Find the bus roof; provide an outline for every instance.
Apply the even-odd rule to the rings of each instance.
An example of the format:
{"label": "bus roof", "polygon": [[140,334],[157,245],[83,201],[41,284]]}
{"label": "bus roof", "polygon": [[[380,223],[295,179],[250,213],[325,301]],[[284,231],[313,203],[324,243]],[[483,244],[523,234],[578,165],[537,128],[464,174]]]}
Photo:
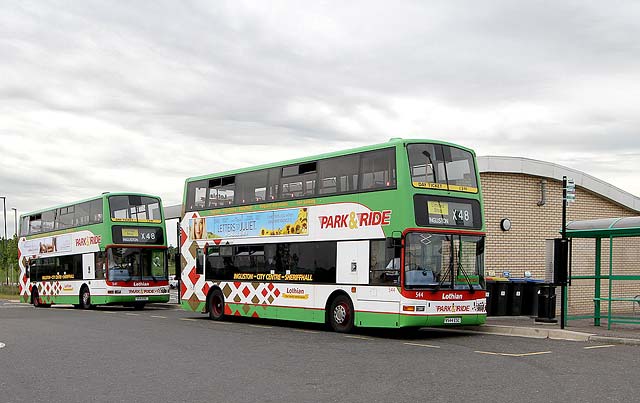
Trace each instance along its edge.
{"label": "bus roof", "polygon": [[416,143],[426,143],[446,145],[458,148],[469,152],[475,156],[475,152],[473,150],[460,145],[439,140],[425,139],[415,139],[391,138],[388,142],[368,145],[350,149],[342,150],[305,157],[277,162],[242,168],[226,171],[196,176],[187,178],[185,182],[186,183],[213,177],[234,175],[241,173],[254,171],[282,166],[291,165],[328,158],[351,154],[385,148]]}
{"label": "bus roof", "polygon": [[58,208],[62,208],[86,202],[95,200],[102,199],[109,196],[130,195],[151,197],[160,199],[159,196],[141,193],[131,192],[105,192],[100,195],[92,197],[58,205],[33,211],[26,213],[20,215],[21,218],[27,216],[53,210]]}

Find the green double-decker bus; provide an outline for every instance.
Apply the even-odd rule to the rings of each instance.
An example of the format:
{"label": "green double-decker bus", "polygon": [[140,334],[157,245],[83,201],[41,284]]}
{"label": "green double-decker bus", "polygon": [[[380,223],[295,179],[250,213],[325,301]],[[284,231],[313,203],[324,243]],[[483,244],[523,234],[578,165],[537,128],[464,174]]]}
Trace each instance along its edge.
{"label": "green double-decker bus", "polygon": [[22,215],[20,219],[19,262],[21,273],[19,287],[21,302],[31,302],[35,307],[47,307],[53,304],[72,304],[80,308],[88,309],[95,305],[118,304],[143,309],[146,303],[170,301],[167,271],[167,246],[162,205],[159,197],[143,194],[121,193],[105,193],[97,197]]}
{"label": "green double-decker bus", "polygon": [[475,155],[470,149],[440,141],[405,139],[392,139],[388,142],[349,150],[187,179],[185,185],[180,239],[182,264],[180,296],[184,309],[208,314],[215,321],[230,315],[327,323],[336,331],[349,332],[355,326],[388,328],[480,324],[486,320],[483,268],[485,231],[482,196]]}

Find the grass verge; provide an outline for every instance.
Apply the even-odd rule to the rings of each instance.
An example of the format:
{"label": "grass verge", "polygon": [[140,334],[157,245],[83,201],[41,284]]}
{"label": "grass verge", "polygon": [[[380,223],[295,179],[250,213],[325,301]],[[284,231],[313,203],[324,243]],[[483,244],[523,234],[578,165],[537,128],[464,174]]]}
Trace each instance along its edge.
{"label": "grass verge", "polygon": [[16,286],[0,285],[0,300],[4,300],[11,299],[9,300],[19,299],[18,291],[18,287]]}

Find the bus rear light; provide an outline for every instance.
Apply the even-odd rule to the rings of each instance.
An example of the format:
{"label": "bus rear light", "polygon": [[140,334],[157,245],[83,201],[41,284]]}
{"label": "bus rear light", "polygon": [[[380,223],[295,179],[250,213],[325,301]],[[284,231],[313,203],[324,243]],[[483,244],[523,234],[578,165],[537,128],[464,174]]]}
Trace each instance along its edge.
{"label": "bus rear light", "polygon": [[352,293],[356,293],[356,287],[352,287],[351,290]]}
{"label": "bus rear light", "polygon": [[415,306],[403,306],[403,311],[407,311],[414,312],[415,310]]}

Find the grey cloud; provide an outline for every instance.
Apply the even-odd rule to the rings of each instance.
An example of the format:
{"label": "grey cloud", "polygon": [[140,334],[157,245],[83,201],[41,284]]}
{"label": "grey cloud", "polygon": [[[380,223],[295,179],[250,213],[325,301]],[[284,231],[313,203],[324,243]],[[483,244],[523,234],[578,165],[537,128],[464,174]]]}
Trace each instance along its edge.
{"label": "grey cloud", "polygon": [[[57,134],[67,139],[45,181],[36,182],[28,168],[19,182],[0,179],[12,191],[30,193],[43,186],[52,195],[64,188],[64,198],[91,191],[140,189],[179,200],[182,180],[188,176],[331,150],[403,136],[436,137],[474,147],[478,153],[551,157],[561,147],[585,154],[638,155],[640,119],[631,106],[640,103],[640,88],[624,84],[639,81],[639,6],[629,1],[610,6],[600,2],[570,2],[564,3],[495,1],[482,4],[446,1],[425,3],[418,1],[341,3],[162,1],[117,2],[85,1],[81,2],[10,2],[0,5],[0,115],[21,117],[28,128],[0,126],[3,141],[9,131],[45,141]],[[47,153],[8,149],[22,160],[38,159],[31,165],[37,174],[46,168]],[[625,96],[603,92],[603,76]],[[33,122],[40,112],[52,113],[56,121]],[[526,109],[510,116],[512,105],[525,104]],[[542,108],[540,116],[528,114],[528,109]]]}

